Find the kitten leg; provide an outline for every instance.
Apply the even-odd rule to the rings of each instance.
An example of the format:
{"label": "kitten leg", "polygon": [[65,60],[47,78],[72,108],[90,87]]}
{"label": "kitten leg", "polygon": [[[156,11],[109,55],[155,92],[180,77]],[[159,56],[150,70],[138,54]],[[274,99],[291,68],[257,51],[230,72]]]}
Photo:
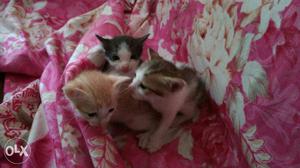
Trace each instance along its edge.
{"label": "kitten leg", "polygon": [[[161,139],[161,145],[163,145],[167,144],[171,142],[175,139],[180,135],[181,129],[180,127],[175,127],[168,129],[164,135]],[[149,131],[138,135],[137,136],[139,140],[139,144],[138,144],[142,149],[146,149],[149,142],[149,140],[152,135],[152,132],[154,131]]]}
{"label": "kitten leg", "polygon": [[180,112],[181,115],[177,115],[173,122],[172,127],[180,126],[180,124],[181,124],[189,120],[190,120],[195,117],[196,114],[199,110],[194,103],[192,104],[188,104],[184,106]]}
{"label": "kitten leg", "polygon": [[168,129],[167,133],[163,136],[163,140],[161,141],[163,141],[163,145],[167,144],[171,142],[175,139],[179,137],[178,136],[181,134],[179,133],[183,130],[179,127],[174,127],[169,129]]}
{"label": "kitten leg", "polygon": [[154,131],[157,129],[157,125],[153,126],[154,125],[150,126],[153,128],[149,128],[148,131],[142,133],[137,135],[137,137],[139,141],[138,143],[139,147],[143,148],[141,149],[146,149],[147,147],[148,142],[149,144],[149,140]]}
{"label": "kitten leg", "polygon": [[152,135],[149,140],[149,142],[147,146],[148,151],[152,153],[160,149],[163,144],[163,139],[164,135],[165,135],[172,124],[176,116],[176,111],[173,112],[165,113],[162,115],[162,118],[158,127]]}
{"label": "kitten leg", "polygon": [[194,113],[187,113],[189,114],[184,114],[179,116],[175,116],[177,117],[175,118],[173,124],[172,122],[172,127],[177,127],[181,125],[183,123],[187,121],[192,119],[194,117]]}
{"label": "kitten leg", "polygon": [[172,127],[178,127],[179,126],[186,121],[190,119],[191,118],[184,115],[180,116],[176,116],[176,119],[175,117],[173,124],[172,122]]}

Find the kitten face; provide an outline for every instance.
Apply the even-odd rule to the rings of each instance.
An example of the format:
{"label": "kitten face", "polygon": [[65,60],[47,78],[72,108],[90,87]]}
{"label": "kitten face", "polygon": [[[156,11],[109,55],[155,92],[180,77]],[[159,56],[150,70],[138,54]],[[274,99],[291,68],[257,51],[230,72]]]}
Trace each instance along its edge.
{"label": "kitten face", "polygon": [[148,100],[157,97],[163,97],[169,95],[178,91],[182,89],[185,84],[184,80],[176,77],[177,70],[175,66],[171,63],[162,59],[157,53],[150,49],[151,60],[143,63],[136,71],[136,75],[130,85],[130,87],[134,89],[134,98],[142,100]]}
{"label": "kitten face", "polygon": [[100,125],[105,126],[110,119],[112,114],[116,108],[117,103],[116,102],[116,87],[118,83],[129,78],[125,77],[122,77],[105,75],[98,71],[85,71],[80,74],[73,80],[68,83],[64,86],[63,90],[66,96],[72,103],[78,111],[81,117],[82,117],[90,123],[90,125]]}
{"label": "kitten face", "polygon": [[126,74],[133,75],[140,62],[140,57],[143,49],[143,45],[144,41],[148,38],[149,34],[146,35],[140,38],[135,38],[128,36],[119,36],[115,37],[112,39],[106,39],[97,35],[96,36],[101,42],[102,43],[105,50],[105,52],[106,58],[109,63],[114,69],[122,74]]}

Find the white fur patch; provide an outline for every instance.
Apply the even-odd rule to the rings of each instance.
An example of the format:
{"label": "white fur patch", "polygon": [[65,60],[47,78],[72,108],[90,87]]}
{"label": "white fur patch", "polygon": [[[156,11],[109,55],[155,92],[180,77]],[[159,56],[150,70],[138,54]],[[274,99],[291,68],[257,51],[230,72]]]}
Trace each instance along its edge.
{"label": "white fur patch", "polygon": [[117,55],[118,55],[120,59],[115,61],[111,61],[110,59],[107,59],[109,63],[113,68],[115,71],[123,75],[129,76],[133,77],[136,69],[139,63],[139,61],[134,59],[131,59],[132,52],[130,50],[129,46],[126,42],[122,42],[118,47]]}
{"label": "white fur patch", "polygon": [[119,45],[118,53],[117,53],[120,58],[121,61],[129,61],[131,56],[131,51],[130,53],[129,46],[124,42],[122,43],[121,43],[120,47]]}
{"label": "white fur patch", "polygon": [[146,71],[145,69],[139,69],[136,71],[136,75],[133,80],[131,85],[136,87],[137,86],[140,84],[143,79],[144,75]]}

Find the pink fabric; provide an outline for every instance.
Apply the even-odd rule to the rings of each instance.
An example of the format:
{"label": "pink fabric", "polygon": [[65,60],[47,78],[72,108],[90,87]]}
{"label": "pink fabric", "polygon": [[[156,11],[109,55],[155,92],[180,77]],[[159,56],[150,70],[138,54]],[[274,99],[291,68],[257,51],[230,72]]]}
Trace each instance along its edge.
{"label": "pink fabric", "polygon": [[[149,1],[145,0],[89,1],[54,0],[52,1],[6,1],[0,4],[0,71],[8,74],[5,85],[8,96],[0,106],[0,143],[2,148],[8,139],[22,137],[28,132],[31,152],[29,159],[20,166],[25,167],[112,167],[121,168],[129,166],[136,168],[229,167],[300,167],[300,155],[299,151],[300,137],[300,99],[299,95],[300,83],[300,63],[299,59],[300,49],[300,1],[272,1],[250,5],[250,1],[225,1],[217,0],[212,3],[204,0],[180,1]],[[212,99],[202,111],[197,121],[185,126],[177,139],[154,154],[150,154],[138,148],[135,135],[128,135],[126,143],[123,147],[118,148],[108,134],[100,128],[94,128],[75,115],[75,111],[63,95],[61,88],[65,83],[83,70],[97,68],[98,64],[90,57],[91,53],[99,44],[95,37],[96,33],[105,36],[113,36],[121,34],[140,36],[150,32],[150,38],[146,41],[143,58],[147,58],[146,49],[150,47],[156,50],[165,58],[175,63],[182,62],[193,66],[205,81]],[[26,108],[26,112],[34,119],[31,128],[18,121],[16,117],[20,107]],[[8,162],[1,153],[0,167],[16,166]]]}

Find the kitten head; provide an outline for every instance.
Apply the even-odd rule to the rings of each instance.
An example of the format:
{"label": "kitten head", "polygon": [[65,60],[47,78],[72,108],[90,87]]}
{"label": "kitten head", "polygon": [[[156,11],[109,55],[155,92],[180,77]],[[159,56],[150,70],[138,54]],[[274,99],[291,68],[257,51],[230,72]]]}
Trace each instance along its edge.
{"label": "kitten head", "polygon": [[154,97],[163,97],[179,91],[186,85],[186,82],[182,79],[178,77],[177,70],[176,66],[160,57],[156,52],[151,49],[148,52],[150,56],[150,60],[143,63],[136,71],[136,75],[130,85],[130,87],[134,89],[134,94],[135,98],[143,100],[148,100]]}
{"label": "kitten head", "polygon": [[148,38],[149,34],[139,38],[135,38],[128,36],[117,36],[111,39],[107,39],[97,35],[96,36],[101,43],[102,43],[105,50],[105,52],[106,58],[112,67],[119,72],[123,73],[124,74],[134,74],[134,73],[140,62],[140,57],[142,53],[144,41]]}
{"label": "kitten head", "polygon": [[116,103],[117,98],[116,96],[119,83],[121,83],[129,79],[128,77],[117,76],[109,75],[104,74],[98,71],[92,70],[88,70],[90,71],[85,71],[80,74],[73,80],[66,84],[63,88],[64,93],[69,100],[70,100],[77,110],[82,117],[90,123],[90,125],[100,125],[105,126],[109,120],[112,114],[116,108],[117,102]]}

